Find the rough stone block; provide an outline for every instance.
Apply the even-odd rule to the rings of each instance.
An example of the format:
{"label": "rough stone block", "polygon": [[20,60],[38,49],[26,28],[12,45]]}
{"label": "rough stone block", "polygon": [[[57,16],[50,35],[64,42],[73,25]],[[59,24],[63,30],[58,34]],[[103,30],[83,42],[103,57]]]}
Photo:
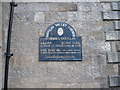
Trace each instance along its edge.
{"label": "rough stone block", "polygon": [[120,52],[108,52],[108,63],[120,63]]}
{"label": "rough stone block", "polygon": [[120,75],[112,75],[114,76],[109,76],[109,83],[111,87],[117,86],[116,87],[120,86]]}
{"label": "rough stone block", "polygon": [[74,3],[64,3],[60,2],[62,3],[48,3],[49,7],[49,11],[56,11],[60,12],[71,11],[77,11],[77,5]]}
{"label": "rough stone block", "polygon": [[101,3],[102,7],[102,11],[104,12],[109,11],[111,10],[111,6],[110,3]]}
{"label": "rough stone block", "polygon": [[83,12],[84,11],[80,12],[73,11],[75,12],[67,12],[68,16],[68,21],[90,21],[91,20],[92,21],[97,20],[101,20],[101,12],[97,11]]}
{"label": "rough stone block", "polygon": [[86,2],[81,2],[77,4],[78,6],[78,11],[101,11],[102,9],[101,5],[100,4],[95,2],[96,3]]}
{"label": "rough stone block", "polygon": [[26,11],[29,12],[37,12],[52,11],[57,11],[61,12],[68,11],[77,11],[77,5],[74,3],[41,3],[43,2],[39,3],[33,2],[35,3],[31,2],[33,3],[18,3],[20,7],[19,8],[15,8],[15,13],[26,12]]}
{"label": "rough stone block", "polygon": [[110,11],[108,12],[104,12],[102,13],[103,17],[103,20],[107,20],[105,21],[110,20],[120,20],[119,12],[115,11]]}
{"label": "rough stone block", "polygon": [[107,41],[120,40],[120,31],[107,31],[106,33],[105,31],[105,36]]}
{"label": "rough stone block", "polygon": [[116,52],[117,50],[116,42],[112,41],[114,42],[110,42],[111,50],[112,52]]}
{"label": "rough stone block", "polygon": [[66,21],[67,19],[67,13],[65,12],[45,12],[46,17],[45,20],[48,21],[56,22],[61,21]]}
{"label": "rough stone block", "polygon": [[81,19],[84,20],[85,20],[85,16],[84,18],[82,14],[81,17],[82,18],[79,18],[79,13],[77,12],[69,12],[67,13],[68,15],[68,21],[76,21],[80,19],[81,21]]}
{"label": "rough stone block", "polygon": [[120,11],[120,2],[112,2],[111,5],[113,11]]}
{"label": "rough stone block", "polygon": [[14,26],[13,29],[12,33],[11,48],[11,52],[15,53],[13,54],[15,55],[19,55],[17,56],[24,55],[38,55],[39,38],[39,27],[41,26],[34,23],[28,22],[26,25],[25,22],[19,22],[19,25],[18,23],[14,23],[13,26]]}
{"label": "rough stone block", "polygon": [[17,8],[15,8],[15,13],[19,13],[23,12],[21,13],[26,12],[39,12],[48,11],[49,9],[49,5],[48,5],[44,3],[34,3],[36,2],[30,3],[24,3],[22,2],[17,4],[21,7]]}
{"label": "rough stone block", "polygon": [[119,53],[120,50],[120,41],[117,41],[116,44],[116,48]]}
{"label": "rough stone block", "polygon": [[36,14],[35,12],[34,21],[37,22],[44,22],[45,20],[45,16],[44,12],[37,12]]}
{"label": "rough stone block", "polygon": [[9,88],[20,88],[22,85],[21,79],[23,78],[14,78],[16,77],[12,78],[9,77],[9,83],[8,81],[9,86],[8,84]]}
{"label": "rough stone block", "polygon": [[[100,66],[102,71],[101,72],[101,77],[104,76],[105,76],[107,80],[108,80],[107,76],[110,75],[114,75],[118,74],[118,65],[116,64],[107,64],[106,62],[106,65],[102,65]],[[99,77],[98,76],[98,78],[99,78]]]}
{"label": "rough stone block", "polygon": [[110,42],[111,46],[111,51],[114,52],[120,52],[120,41],[112,41],[114,42]]}
{"label": "rough stone block", "polygon": [[114,22],[115,30],[120,30],[120,21],[116,21]]}
{"label": "rough stone block", "polygon": [[110,22],[106,21],[103,21],[102,25],[103,23],[102,30],[105,31],[113,31],[114,30],[114,26],[113,21],[108,21]]}

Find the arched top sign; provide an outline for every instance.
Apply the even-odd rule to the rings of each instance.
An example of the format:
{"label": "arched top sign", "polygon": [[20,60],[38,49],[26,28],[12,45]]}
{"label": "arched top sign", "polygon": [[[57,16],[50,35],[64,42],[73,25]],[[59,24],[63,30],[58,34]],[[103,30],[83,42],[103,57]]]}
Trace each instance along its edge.
{"label": "arched top sign", "polygon": [[76,37],[76,34],[74,28],[68,24],[63,22],[58,22],[53,24],[49,27],[48,28],[46,31],[45,36],[46,38],[51,37],[72,37],[70,38]]}
{"label": "arched top sign", "polygon": [[81,37],[77,37],[75,31],[73,27],[66,23],[63,22],[53,23],[50,27],[49,26],[45,33],[45,36],[44,37],[40,37],[39,42],[39,60],[42,61],[64,61],[69,60],[67,61],[75,60],[73,61],[79,60],[77,61],[82,61],[82,39]]}

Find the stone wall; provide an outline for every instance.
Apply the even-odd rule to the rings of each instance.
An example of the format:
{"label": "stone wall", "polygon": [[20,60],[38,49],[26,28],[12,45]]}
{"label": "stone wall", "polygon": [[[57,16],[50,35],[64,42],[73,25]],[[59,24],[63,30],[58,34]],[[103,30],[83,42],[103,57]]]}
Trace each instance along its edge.
{"label": "stone wall", "polygon": [[[119,40],[118,42],[119,37],[116,37],[116,33],[118,35],[119,32],[112,33],[114,29],[114,25],[113,21],[103,21],[102,12],[106,12],[111,11],[111,3],[104,3],[96,2],[92,3],[88,2],[80,2],[78,3],[18,3],[18,7],[15,8],[13,27],[12,35],[11,50],[14,54],[10,61],[9,80],[9,87],[12,88],[107,88],[109,87],[108,82],[108,75],[118,75],[118,65],[116,64],[108,64],[107,60],[108,56],[107,53],[110,52],[114,51],[117,44],[117,49],[118,47],[119,49]],[[82,37],[83,49],[83,61],[60,61],[62,62],[54,61],[38,61],[39,52],[39,37],[43,37],[48,26],[56,22],[65,22],[73,26],[76,31],[77,35]],[[8,26],[9,10],[9,3],[4,3],[2,4],[3,8],[3,25],[2,23],[3,29],[3,36],[4,40],[3,45],[3,52],[5,51],[6,45],[6,35]],[[115,42],[107,42],[106,40],[110,38],[114,39],[113,38],[117,39],[117,43],[115,47],[113,46]],[[111,33],[106,33],[104,32],[109,32]],[[4,64],[4,60],[3,58],[3,62]]]}
{"label": "stone wall", "polygon": [[2,89],[2,3],[0,1],[0,89]]}
{"label": "stone wall", "polygon": [[[111,5],[111,10],[106,12],[103,12],[103,20],[108,22],[111,21],[115,24],[113,24],[114,27],[115,28],[110,31],[107,31],[105,32],[106,36],[106,42],[110,42],[111,43],[112,51],[107,53],[108,57],[108,65],[109,63],[114,64],[119,64],[120,62],[120,2],[112,2]],[[118,75],[110,75],[109,78],[110,86],[120,86],[120,74]],[[118,68],[119,70],[120,73],[120,68]]]}

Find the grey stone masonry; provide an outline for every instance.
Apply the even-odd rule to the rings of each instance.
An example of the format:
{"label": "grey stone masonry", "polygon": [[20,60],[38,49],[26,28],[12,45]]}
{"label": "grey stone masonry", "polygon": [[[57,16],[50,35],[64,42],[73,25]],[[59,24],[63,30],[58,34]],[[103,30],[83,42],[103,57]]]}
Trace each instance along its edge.
{"label": "grey stone masonry", "polygon": [[77,5],[73,3],[41,3],[43,2],[39,3],[34,3],[36,2],[32,3],[19,3],[20,8],[19,6],[19,8],[15,8],[15,13],[28,12],[33,12],[37,11],[37,12],[52,11],[57,11],[61,12],[70,11],[77,11]]}
{"label": "grey stone masonry", "polygon": [[114,52],[120,52],[120,41],[112,41],[111,43],[110,41],[111,51]]}
{"label": "grey stone masonry", "polygon": [[[107,64],[107,57],[106,53],[109,52],[116,52],[114,48],[114,43],[113,44],[113,48],[111,51],[111,42],[116,42],[116,41],[106,41],[105,36],[105,31],[109,31],[113,32],[113,36],[108,34],[107,38],[111,40],[111,36],[113,39],[118,41],[118,31],[113,31],[114,29],[113,21],[107,21],[103,22],[102,19],[101,11],[107,11],[111,10],[109,6],[110,3],[101,3],[92,2],[64,3],[40,3],[34,2],[36,3],[16,3],[19,5],[15,9],[14,17],[13,22],[13,26],[11,40],[11,53],[14,53],[14,56],[12,57],[11,58],[9,66],[9,88],[108,88],[108,75],[117,75],[118,73],[118,65],[116,64]],[[82,46],[83,54],[82,52],[83,57],[83,61],[70,61],[72,62],[66,61],[53,61],[55,62],[50,61],[46,62],[47,61],[39,61],[39,38],[44,36],[48,27],[52,24],[58,22],[65,22],[69,24],[74,28],[76,33],[76,37],[82,37]],[[8,28],[9,18],[9,3],[2,3],[3,11],[3,17],[2,21],[3,28],[2,32],[4,33],[2,35],[3,39],[3,45],[2,43],[3,55],[6,48],[6,40]],[[4,58],[3,56],[3,68],[4,66],[5,56]],[[117,56],[112,59],[114,59],[118,60]],[[62,1],[60,0],[55,0],[58,1]],[[70,0],[73,1],[75,0]]]}
{"label": "grey stone masonry", "polygon": [[120,0],[119,2],[115,2],[111,3],[111,7],[113,11],[120,11]]}
{"label": "grey stone masonry", "polygon": [[112,75],[114,76],[109,76],[109,83],[111,87],[118,86],[120,86],[120,75]]}
{"label": "grey stone masonry", "polygon": [[0,3],[0,90],[2,89],[2,3]]}
{"label": "grey stone masonry", "polygon": [[108,55],[108,63],[118,63],[116,64],[120,63],[120,52],[109,52]]}
{"label": "grey stone masonry", "polygon": [[116,40],[120,40],[120,31],[108,31],[106,32],[105,33],[106,39],[107,41],[111,41],[114,40],[112,41]]}
{"label": "grey stone masonry", "polygon": [[117,41],[116,44],[116,48],[119,53],[120,51],[120,41]]}
{"label": "grey stone masonry", "polygon": [[116,11],[110,11],[106,12],[103,12],[102,16],[103,14],[103,20],[105,21],[109,20],[107,21],[112,20],[120,20],[120,12]]}
{"label": "grey stone masonry", "polygon": [[115,30],[120,30],[120,21],[116,21],[114,22]]}

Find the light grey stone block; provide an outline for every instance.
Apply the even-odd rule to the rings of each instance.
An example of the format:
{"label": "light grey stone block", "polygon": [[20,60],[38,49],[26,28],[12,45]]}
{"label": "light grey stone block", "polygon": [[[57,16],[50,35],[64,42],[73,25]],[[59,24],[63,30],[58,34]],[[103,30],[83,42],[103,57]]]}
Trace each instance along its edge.
{"label": "light grey stone block", "polygon": [[103,20],[120,20],[120,15],[119,17],[120,12],[116,11],[111,11],[107,12],[103,12]]}
{"label": "light grey stone block", "polygon": [[74,3],[64,3],[60,2],[62,3],[48,3],[49,7],[49,11],[57,11],[61,12],[72,11],[77,11],[77,5]]}
{"label": "light grey stone block", "polygon": [[112,52],[116,52],[117,50],[116,42],[114,41],[112,42],[110,42],[111,50]]}
{"label": "light grey stone block", "polygon": [[26,12],[37,12],[52,11],[58,11],[62,12],[67,11],[77,11],[77,5],[74,3],[41,3],[43,2],[39,3],[33,2],[34,3],[31,2],[29,3],[18,3],[19,7],[15,8],[15,13]]}
{"label": "light grey stone block", "polygon": [[120,30],[120,21],[115,21],[114,24],[116,30]]}
{"label": "light grey stone block", "polygon": [[108,52],[108,62],[111,63],[120,63],[120,52]]}
{"label": "light grey stone block", "polygon": [[103,25],[102,30],[105,31],[113,31],[114,29],[114,25],[113,21],[108,21],[110,22],[106,21],[103,21]]}
{"label": "light grey stone block", "polygon": [[111,47],[111,51],[114,52],[119,52],[120,50],[120,41],[112,41],[114,42],[110,42]]}
{"label": "light grey stone block", "polygon": [[108,11],[112,10],[111,9],[111,7],[110,3],[101,3],[102,9],[103,12]]}
{"label": "light grey stone block", "polygon": [[67,13],[65,12],[45,12],[45,20],[48,21],[56,22],[61,21],[66,21],[67,19]]}
{"label": "light grey stone block", "polygon": [[113,86],[118,86],[116,87],[120,86],[120,75],[112,75],[114,76],[109,76],[109,82],[110,86],[115,87]]}
{"label": "light grey stone block", "polygon": [[120,31],[107,31],[106,33],[105,31],[106,40],[110,41],[119,40],[120,40]]}
{"label": "light grey stone block", "polygon": [[120,11],[120,2],[115,2],[111,3],[112,10],[115,11]]}
{"label": "light grey stone block", "polygon": [[44,12],[37,12],[36,14],[35,12],[34,21],[37,22],[44,22],[45,20],[45,16]]}
{"label": "light grey stone block", "polygon": [[102,9],[102,5],[96,2],[95,3],[87,2],[81,2],[77,4],[78,6],[78,11],[102,11],[103,7]]}
{"label": "light grey stone block", "polygon": [[85,12],[83,11],[79,12],[75,11],[73,12],[67,12],[68,16],[68,21],[88,21],[92,20],[90,21],[102,20],[101,13],[102,12],[97,11],[93,11]]}
{"label": "light grey stone block", "polygon": [[116,44],[116,48],[119,53],[120,50],[120,41],[117,41]]}

